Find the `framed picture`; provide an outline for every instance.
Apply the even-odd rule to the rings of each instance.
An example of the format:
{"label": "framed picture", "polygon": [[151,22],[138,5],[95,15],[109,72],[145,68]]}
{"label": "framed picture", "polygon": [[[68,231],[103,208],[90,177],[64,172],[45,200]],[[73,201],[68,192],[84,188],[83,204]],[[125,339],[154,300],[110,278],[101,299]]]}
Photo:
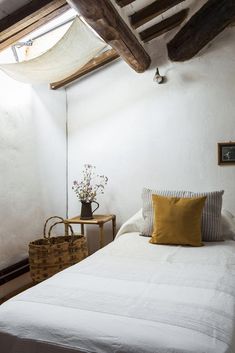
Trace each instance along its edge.
{"label": "framed picture", "polygon": [[227,143],[218,143],[218,164],[221,165],[235,165],[235,142],[231,142]]}

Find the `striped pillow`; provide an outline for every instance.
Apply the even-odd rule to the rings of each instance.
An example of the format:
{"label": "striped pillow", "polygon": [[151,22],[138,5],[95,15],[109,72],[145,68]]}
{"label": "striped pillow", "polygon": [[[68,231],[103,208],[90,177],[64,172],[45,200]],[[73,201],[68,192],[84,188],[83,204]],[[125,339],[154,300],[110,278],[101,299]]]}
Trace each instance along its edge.
{"label": "striped pillow", "polygon": [[222,201],[222,197],[225,191],[221,190],[222,191],[206,192],[200,192],[196,193],[192,192],[190,196],[200,197],[207,196],[205,204],[202,215],[202,241],[220,241],[224,240],[221,227],[221,219]]}
{"label": "striped pillow", "polygon": [[223,236],[221,230],[221,218],[222,198],[224,191],[220,191],[200,193],[195,193],[188,191],[179,191],[157,190],[153,190],[144,188],[142,192],[143,210],[143,218],[144,220],[141,235],[146,236],[151,236],[153,229],[153,213],[152,198],[152,194],[157,194],[162,196],[171,197],[199,197],[208,196],[203,210],[202,219],[202,241],[219,241],[223,240]]}

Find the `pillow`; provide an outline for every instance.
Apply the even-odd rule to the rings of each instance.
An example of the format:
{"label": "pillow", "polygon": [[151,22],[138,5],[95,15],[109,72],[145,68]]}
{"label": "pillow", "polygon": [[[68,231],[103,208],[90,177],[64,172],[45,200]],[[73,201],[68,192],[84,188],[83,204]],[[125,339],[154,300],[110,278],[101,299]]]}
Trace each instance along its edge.
{"label": "pillow", "polygon": [[221,218],[221,230],[223,237],[223,239],[234,239],[235,241],[235,218],[233,214],[228,211],[224,209],[222,209]]}
{"label": "pillow", "polygon": [[199,192],[200,193],[191,193],[192,196],[198,197],[207,196],[204,209],[203,208],[202,223],[202,241],[224,241],[223,235],[221,229],[221,217],[222,201],[222,197],[225,191],[221,190],[223,191],[207,192],[203,193]]}
{"label": "pillow", "polygon": [[223,240],[223,235],[221,231],[221,218],[222,198],[224,191],[220,191],[201,193],[195,193],[188,191],[170,191],[166,190],[162,191],[157,191],[145,188],[144,188],[142,192],[143,210],[143,216],[144,220],[143,225],[141,232],[141,235],[147,236],[151,236],[153,229],[153,216],[152,195],[155,194],[166,196],[186,198],[195,197],[200,197],[207,196],[205,206],[203,210],[202,219],[202,240],[207,241],[219,241]]}
{"label": "pillow", "polygon": [[153,231],[153,214],[152,195],[155,194],[167,197],[190,197],[190,192],[184,191],[178,191],[158,190],[153,190],[145,188],[143,188],[142,193],[142,213],[144,221],[142,227],[141,231],[141,235],[146,236],[151,236],[151,235]]}
{"label": "pillow", "polygon": [[154,224],[152,236],[150,242],[154,244],[168,244],[181,245],[202,246],[201,237],[201,221],[203,208],[207,197],[189,198],[165,197],[157,195],[152,195],[154,218]]}
{"label": "pillow", "polygon": [[120,228],[117,234],[116,235],[115,240],[124,234],[134,232],[140,232],[141,227],[142,229],[143,220],[142,213],[142,209],[141,209],[124,223]]}

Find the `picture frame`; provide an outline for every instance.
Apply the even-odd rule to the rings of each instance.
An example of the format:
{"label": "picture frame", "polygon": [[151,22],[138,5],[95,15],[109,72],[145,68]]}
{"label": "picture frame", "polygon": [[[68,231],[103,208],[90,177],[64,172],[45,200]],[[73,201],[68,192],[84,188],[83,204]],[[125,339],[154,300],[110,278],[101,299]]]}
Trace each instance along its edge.
{"label": "picture frame", "polygon": [[223,143],[218,143],[218,165],[235,165],[235,142],[221,142]]}

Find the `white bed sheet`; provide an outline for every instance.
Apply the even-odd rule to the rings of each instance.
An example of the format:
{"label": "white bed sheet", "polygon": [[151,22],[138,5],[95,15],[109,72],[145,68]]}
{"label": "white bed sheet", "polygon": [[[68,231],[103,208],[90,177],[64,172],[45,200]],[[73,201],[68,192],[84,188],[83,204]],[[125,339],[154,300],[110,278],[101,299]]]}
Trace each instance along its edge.
{"label": "white bed sheet", "polygon": [[62,272],[8,301],[0,307],[0,353],[72,353],[76,352],[117,353],[141,352],[146,353],[234,353],[235,269],[235,242],[208,243],[201,248],[153,245],[148,243],[148,238],[140,237],[138,232],[125,233],[121,230],[117,239],[109,245],[80,263]]}

